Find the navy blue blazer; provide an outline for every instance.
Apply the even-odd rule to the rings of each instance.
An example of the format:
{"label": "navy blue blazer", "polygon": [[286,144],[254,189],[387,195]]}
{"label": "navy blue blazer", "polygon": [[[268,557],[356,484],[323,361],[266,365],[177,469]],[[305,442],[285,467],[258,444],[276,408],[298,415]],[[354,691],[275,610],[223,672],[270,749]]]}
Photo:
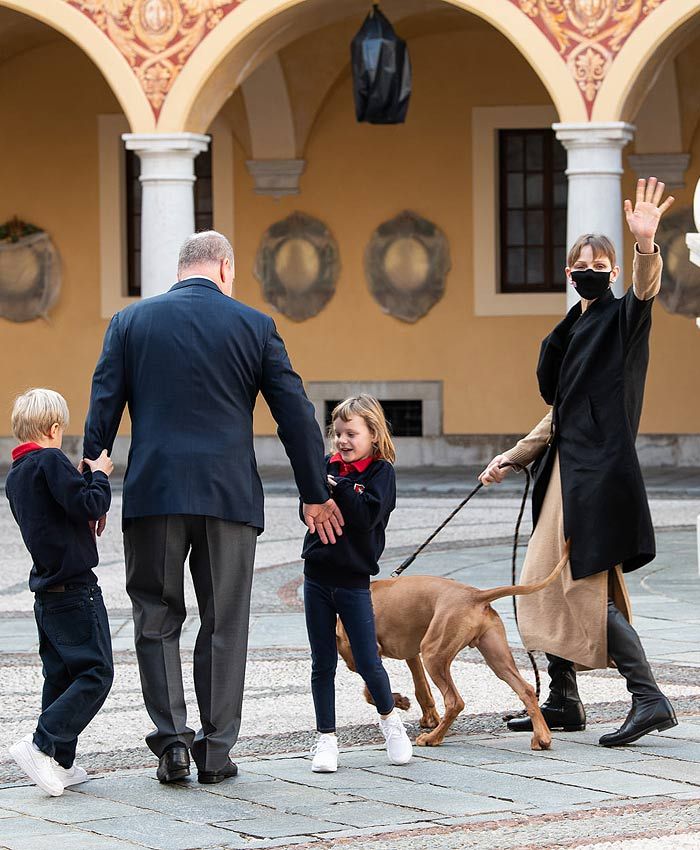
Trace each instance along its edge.
{"label": "navy blue blazer", "polygon": [[323,503],[329,498],[325,472],[323,438],[299,376],[294,371],[272,318],[229,297],[207,278],[191,278],[175,284],[167,293],[138,302],[114,315],[106,332],[103,349],[94,372],[90,404],[84,435],[84,456],[95,459],[105,447],[111,452],[125,405],[131,417],[131,442],[123,493],[123,518],[176,514],[207,515],[264,529],[263,491],[256,464],[253,439],[253,407],[261,391],[277,423],[279,435],[292,466],[300,496],[305,503]]}

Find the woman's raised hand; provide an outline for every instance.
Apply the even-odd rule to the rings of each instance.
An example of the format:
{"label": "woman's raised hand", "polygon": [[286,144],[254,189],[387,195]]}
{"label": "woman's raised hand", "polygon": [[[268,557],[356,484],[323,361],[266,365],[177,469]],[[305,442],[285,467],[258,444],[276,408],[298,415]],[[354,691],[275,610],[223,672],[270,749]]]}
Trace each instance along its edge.
{"label": "woman's raised hand", "polygon": [[640,178],[637,183],[636,197],[634,209],[630,200],[624,200],[624,210],[628,226],[636,240],[641,253],[653,253],[654,247],[654,239],[661,216],[668,210],[675,200],[672,196],[668,196],[662,204],[661,202],[665,187],[664,183],[659,181],[654,176],[647,179]]}

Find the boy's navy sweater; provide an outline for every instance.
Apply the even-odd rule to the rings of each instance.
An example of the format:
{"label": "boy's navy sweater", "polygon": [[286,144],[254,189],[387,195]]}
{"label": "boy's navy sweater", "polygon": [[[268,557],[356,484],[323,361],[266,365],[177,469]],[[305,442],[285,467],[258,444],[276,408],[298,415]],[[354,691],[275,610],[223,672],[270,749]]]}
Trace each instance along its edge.
{"label": "boy's navy sweater", "polygon": [[29,582],[30,590],[35,592],[68,582],[85,583],[97,582],[92,570],[98,563],[98,552],[88,521],[98,519],[109,510],[111,493],[108,477],[102,472],[94,472],[90,484],[72,465],[64,453],[56,448],[37,448],[29,448],[14,460],[6,481],[6,492],[13,515],[19,526],[24,541],[33,559]]}
{"label": "boy's navy sweater", "polygon": [[396,499],[395,473],[392,464],[382,459],[375,459],[361,473],[350,463],[350,470],[340,477],[341,463],[332,459],[327,458],[327,472],[338,481],[331,495],[342,512],[345,523],[342,536],[336,538],[336,544],[322,544],[317,533],[306,533],[302,554],[305,576],[326,585],[350,588],[369,588],[370,575],[379,573],[378,561],[385,547],[385,530]]}

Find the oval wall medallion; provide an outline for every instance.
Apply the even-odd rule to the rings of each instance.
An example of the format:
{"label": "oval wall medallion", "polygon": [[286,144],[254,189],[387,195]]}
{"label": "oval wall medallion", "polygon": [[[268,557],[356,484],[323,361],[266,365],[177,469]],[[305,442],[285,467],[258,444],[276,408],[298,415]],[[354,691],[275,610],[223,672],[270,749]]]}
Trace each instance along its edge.
{"label": "oval wall medallion", "polygon": [[364,265],[371,293],[385,312],[405,322],[414,322],[427,314],[444,293],[446,276],[451,266],[448,241],[442,231],[433,223],[410,211],[404,211],[391,220],[380,225],[372,235],[365,252]]}
{"label": "oval wall medallion", "polygon": [[15,218],[0,227],[0,316],[14,322],[25,322],[39,317],[48,318],[48,311],[55,302],[60,291],[61,279],[61,268],[59,255],[49,235],[41,229]]}
{"label": "oval wall medallion", "polygon": [[255,261],[254,274],[261,284],[264,299],[287,317],[295,321],[302,321],[318,314],[333,296],[340,269],[339,253],[336,241],[325,225],[319,220],[300,212],[294,212],[286,218],[270,226],[262,237]]}
{"label": "oval wall medallion", "polygon": [[695,318],[700,315],[700,268],[690,261],[688,248],[686,244],[686,233],[696,230],[692,207],[684,207],[673,211],[661,219],[656,238],[663,260],[663,268],[661,289],[658,298],[665,309],[670,313]]}

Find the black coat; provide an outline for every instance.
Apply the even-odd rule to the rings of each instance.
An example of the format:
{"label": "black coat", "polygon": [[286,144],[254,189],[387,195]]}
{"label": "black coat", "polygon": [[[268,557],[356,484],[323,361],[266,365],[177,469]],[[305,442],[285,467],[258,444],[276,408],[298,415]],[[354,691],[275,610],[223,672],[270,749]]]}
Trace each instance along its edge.
{"label": "black coat", "polygon": [[123,518],[173,514],[206,515],[263,528],[263,491],[256,467],[253,436],[253,410],[259,391],[263,394],[278,425],[278,433],[291,462],[300,494],[306,503],[322,503],[328,499],[322,435],[299,376],[294,372],[272,318],[224,295],[211,280],[194,277],[175,284],[166,294],[143,300],[114,315],[106,333],[103,350],[94,373],[90,406],[85,428],[84,457],[95,458],[103,448],[111,449],[126,404],[131,418],[131,443],[123,493]]}
{"label": "black coat", "polygon": [[645,490],[635,447],[648,362],[652,301],[637,299],[631,286],[623,298],[616,299],[611,290],[591,304],[583,315],[579,302],[543,342],[537,372],[542,397],[553,406],[553,433],[549,447],[537,465],[533,495],[533,522],[537,522],[551,473],[555,452],[559,451],[565,539],[571,539],[571,571],[575,580],[622,565],[625,572],[637,569],[655,558],[654,533]]}

